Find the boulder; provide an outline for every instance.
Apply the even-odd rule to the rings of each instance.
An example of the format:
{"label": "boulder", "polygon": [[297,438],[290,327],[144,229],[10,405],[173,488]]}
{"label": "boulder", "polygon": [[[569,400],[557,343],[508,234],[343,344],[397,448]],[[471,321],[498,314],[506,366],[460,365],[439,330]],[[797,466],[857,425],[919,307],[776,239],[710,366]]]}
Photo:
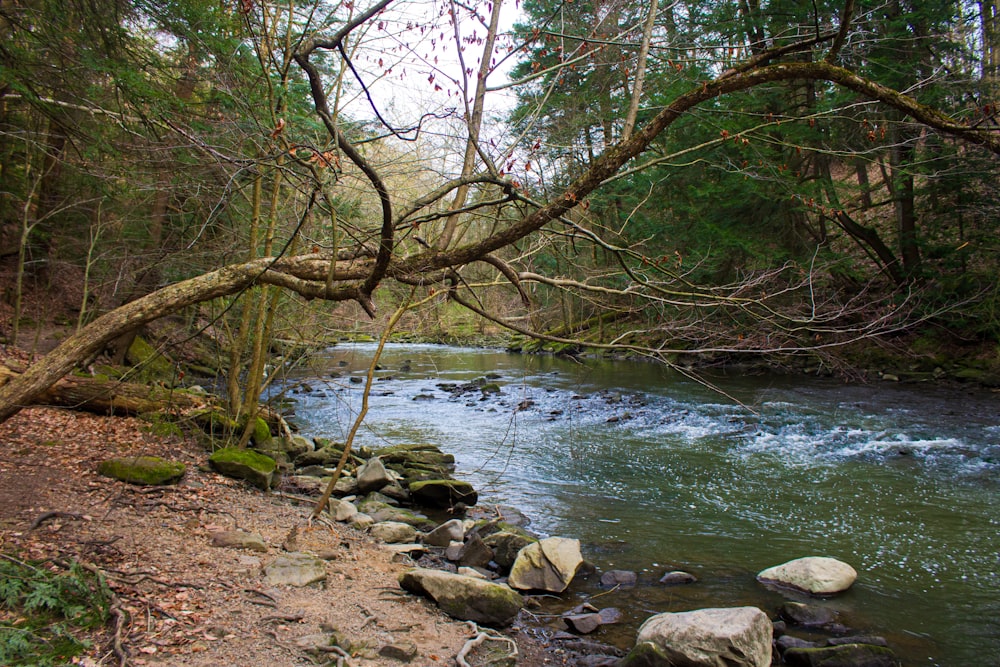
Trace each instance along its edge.
{"label": "boulder", "polygon": [[263,539],[260,535],[253,533],[249,533],[239,530],[218,531],[212,535],[211,544],[215,547],[247,549],[252,551],[261,552],[267,552],[267,546]]}
{"label": "boulder", "polygon": [[507,586],[471,577],[431,569],[415,568],[401,574],[399,578],[400,585],[407,591],[426,596],[435,601],[444,612],[459,620],[467,620],[491,626],[505,626],[511,623],[523,605],[523,597]]}
{"label": "boulder", "polygon": [[484,538],[484,543],[493,550],[494,555],[493,559],[505,571],[510,569],[515,561],[519,552],[526,546],[537,541],[537,539],[518,533],[504,531],[491,534]]}
{"label": "boulder", "polygon": [[271,563],[264,568],[264,573],[267,584],[272,586],[283,585],[301,587],[324,581],[327,577],[324,561],[312,555],[298,552],[294,552],[279,556]]}
{"label": "boulder", "polygon": [[784,662],[792,667],[899,667],[900,662],[891,649],[883,646],[864,644],[845,644],[834,646],[811,648],[789,648],[783,655]]}
{"label": "boulder", "polygon": [[763,570],[757,575],[757,579],[763,583],[789,587],[804,591],[814,595],[832,595],[848,589],[857,578],[857,573],[853,567],[837,559],[826,557],[806,557],[793,560],[780,565]]}
{"label": "boulder", "polygon": [[271,458],[253,451],[234,448],[222,448],[214,452],[209,458],[210,466],[224,476],[245,480],[265,491],[273,485],[276,467],[275,461]]}
{"label": "boulder", "polygon": [[413,543],[416,538],[416,531],[414,527],[406,523],[389,521],[376,523],[371,526],[369,531],[373,538],[379,541],[389,544],[394,544]]}
{"label": "boulder", "polygon": [[186,469],[183,463],[170,461],[159,457],[149,456],[137,456],[112,459],[103,461],[98,466],[98,474],[132,484],[157,486],[172,484],[180,480]]}
{"label": "boulder", "polygon": [[394,479],[388,472],[380,459],[376,457],[369,460],[357,469],[355,475],[357,479],[357,484],[359,492],[366,494],[380,490],[394,481]]}
{"label": "boulder", "polygon": [[531,544],[521,549],[511,569],[508,582],[512,588],[523,590],[536,590],[560,593],[566,589],[583,563],[579,540],[559,537],[550,537]]}
{"label": "boulder", "polygon": [[463,481],[451,479],[437,479],[411,482],[409,489],[412,498],[415,503],[431,507],[448,508],[460,503],[470,506],[478,503],[478,494],[470,483]]}
{"label": "boulder", "polygon": [[734,608],[711,608],[685,612],[659,614],[646,620],[639,629],[635,648],[626,658],[622,665],[634,666],[665,667],[677,665],[688,667],[770,667],[772,656],[772,625],[766,614],[756,607],[738,607]]}
{"label": "boulder", "polygon": [[459,519],[452,519],[440,525],[433,530],[423,536],[423,541],[426,545],[441,547],[446,547],[453,542],[463,540],[465,532],[464,523]]}

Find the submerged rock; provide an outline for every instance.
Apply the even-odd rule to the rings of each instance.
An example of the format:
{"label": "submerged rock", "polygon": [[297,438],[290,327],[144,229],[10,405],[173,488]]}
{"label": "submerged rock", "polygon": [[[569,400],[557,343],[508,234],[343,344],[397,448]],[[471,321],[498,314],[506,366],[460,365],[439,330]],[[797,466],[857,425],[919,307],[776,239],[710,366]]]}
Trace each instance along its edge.
{"label": "submerged rock", "polygon": [[846,644],[842,645],[813,648],[789,648],[783,655],[784,662],[793,667],[899,667],[901,663],[891,649],[883,646],[864,644]]}
{"label": "submerged rock", "polygon": [[756,578],[763,583],[771,583],[794,588],[816,595],[832,595],[851,588],[858,575],[855,569],[846,563],[830,557],[806,557],[793,560],[761,571]]}

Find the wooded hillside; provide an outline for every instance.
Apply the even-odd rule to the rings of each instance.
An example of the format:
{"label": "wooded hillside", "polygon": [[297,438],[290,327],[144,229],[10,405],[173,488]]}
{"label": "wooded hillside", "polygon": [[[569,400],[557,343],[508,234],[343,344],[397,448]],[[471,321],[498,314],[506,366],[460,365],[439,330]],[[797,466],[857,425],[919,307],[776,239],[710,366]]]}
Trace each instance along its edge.
{"label": "wooded hillside", "polygon": [[[656,2],[528,0],[511,28],[517,3],[464,4],[426,1],[234,3],[31,0],[0,5],[0,258],[4,279],[2,337],[9,344],[30,348],[42,329],[65,328],[63,344],[0,389],[0,419],[7,418],[74,368],[104,355],[120,360],[141,327],[172,314],[184,331],[210,334],[224,349],[229,410],[236,416],[255,409],[276,339],[323,340],[344,332],[376,330],[401,302],[424,303],[403,326],[445,336],[460,322],[519,333],[564,348],[581,344],[644,355],[669,363],[692,353],[727,359],[739,354],[822,355],[847,344],[907,337],[925,348],[932,369],[958,344],[969,344],[986,370],[997,361],[1000,336],[998,265],[998,36],[996,1]],[[24,296],[33,290],[53,295],[33,310]]]}

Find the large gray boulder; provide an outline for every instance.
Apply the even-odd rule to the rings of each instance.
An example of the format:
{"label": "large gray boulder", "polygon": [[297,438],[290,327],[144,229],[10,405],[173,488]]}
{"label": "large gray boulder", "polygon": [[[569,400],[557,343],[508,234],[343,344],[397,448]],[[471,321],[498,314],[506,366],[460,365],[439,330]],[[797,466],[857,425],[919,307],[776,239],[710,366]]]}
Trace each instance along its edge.
{"label": "large gray boulder", "polygon": [[550,537],[528,545],[521,549],[511,569],[508,580],[510,587],[521,590],[536,590],[560,593],[567,588],[583,562],[579,540],[559,537]]}
{"label": "large gray boulder", "polygon": [[756,607],[737,607],[733,608],[711,608],[685,612],[659,614],[646,620],[639,630],[635,648],[623,662],[625,666],[665,667],[770,667],[772,658],[772,625],[766,614]]}
{"label": "large gray boulder", "polygon": [[362,493],[368,493],[378,491],[393,482],[394,478],[388,472],[382,462],[378,457],[374,457],[357,469],[356,474],[358,490]]}
{"label": "large gray boulder", "polygon": [[507,586],[472,577],[442,571],[420,568],[415,568],[400,574],[399,583],[405,590],[428,597],[435,601],[444,612],[455,618],[493,626],[505,626],[511,623],[525,602],[521,595]]}
{"label": "large gray boulder", "polygon": [[832,595],[847,590],[853,584],[857,577],[855,569],[846,563],[830,557],[806,557],[793,560],[761,571],[756,577],[763,583],[789,587],[804,591],[814,595]]}

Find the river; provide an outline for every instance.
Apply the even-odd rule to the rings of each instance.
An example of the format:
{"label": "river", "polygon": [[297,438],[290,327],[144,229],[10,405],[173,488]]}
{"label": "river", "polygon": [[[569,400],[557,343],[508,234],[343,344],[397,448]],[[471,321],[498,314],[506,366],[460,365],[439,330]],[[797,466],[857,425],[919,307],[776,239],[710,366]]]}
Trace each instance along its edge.
{"label": "river", "polygon": [[[581,361],[432,345],[389,345],[381,359],[368,416],[355,445],[379,446],[428,441],[457,456],[458,476],[474,483],[484,504],[512,505],[527,514],[536,533],[580,538],[585,557],[602,569],[630,569],[640,572],[640,586],[601,597],[600,606],[617,605],[627,613],[625,626],[602,628],[597,639],[627,646],[641,620],[655,613],[711,606],[756,605],[773,615],[784,598],[755,582],[756,571],[802,555],[827,555],[846,561],[859,571],[858,581],[848,593],[819,603],[838,610],[846,626],[886,637],[905,665],[1000,665],[1000,398],[997,394],[882,382],[859,386],[818,379],[774,376],[711,377],[715,390],[656,364],[595,359]],[[360,344],[332,347],[295,376],[311,389],[290,392],[297,401],[295,419],[305,434],[343,439],[360,404],[363,385],[349,381],[364,375],[375,346]],[[656,580],[672,568],[693,572],[700,580],[694,585],[663,587]],[[486,377],[500,386],[500,394],[455,391],[455,386]],[[576,591],[577,602],[596,592],[591,587]]]}

